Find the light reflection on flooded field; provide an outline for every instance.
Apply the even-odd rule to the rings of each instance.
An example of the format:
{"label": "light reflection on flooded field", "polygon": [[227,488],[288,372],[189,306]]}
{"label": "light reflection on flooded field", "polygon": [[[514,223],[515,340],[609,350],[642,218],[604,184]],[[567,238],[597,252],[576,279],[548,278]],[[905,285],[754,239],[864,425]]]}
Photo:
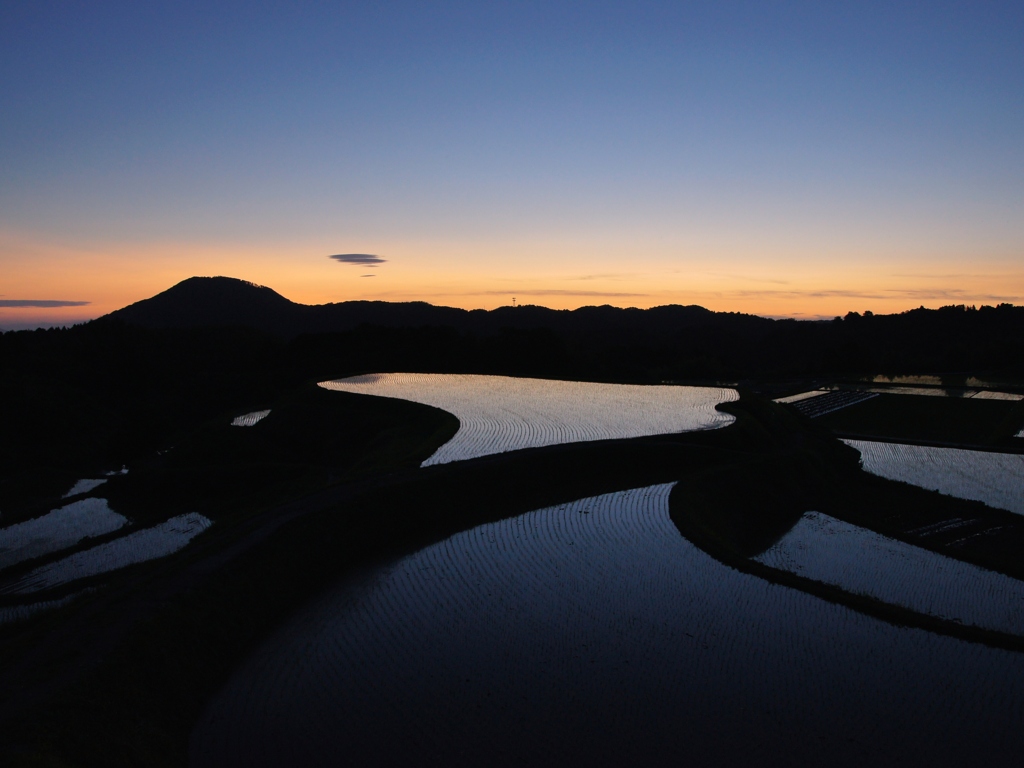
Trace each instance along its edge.
{"label": "light reflection on flooded field", "polygon": [[681,538],[669,517],[669,484],[586,499],[471,529],[352,583],[340,585],[309,605],[252,656],[211,704],[192,737],[192,765],[482,765],[877,764],[1015,764],[1024,745],[1024,656],[887,624],[810,596],[727,568]]}
{"label": "light reflection on flooded field", "polygon": [[1003,453],[963,449],[847,439],[843,441],[860,452],[864,469],[874,474],[964,499],[980,501],[991,506],[1024,515],[1024,454]]}
{"label": "light reflection on flooded field", "polygon": [[919,612],[959,623],[1024,636],[1024,583],[1016,579],[890,538],[817,512],[808,512],[778,543],[754,559],[768,566],[841,587],[845,591],[871,597]]}
{"label": "light reflection on flooded field", "polygon": [[127,518],[111,510],[105,498],[86,498],[66,505],[43,516],[0,529],[0,569],[70,547],[87,538],[103,535],[119,529],[128,523]]}
{"label": "light reflection on flooded field", "polygon": [[209,528],[213,522],[198,513],[187,513],[170,519],[157,525],[131,533],[36,568],[13,582],[0,586],[0,594],[23,594],[36,592],[172,554],[183,548],[196,536]]}
{"label": "light reflection on flooded field", "polygon": [[716,405],[738,399],[736,390],[710,387],[625,385],[462,374],[417,374],[397,373],[367,375],[319,383],[325,389],[410,400],[439,408],[455,415],[461,424],[456,435],[422,463],[427,466],[527,448],[598,440],[628,438],[723,427],[735,421],[733,416],[716,410]]}

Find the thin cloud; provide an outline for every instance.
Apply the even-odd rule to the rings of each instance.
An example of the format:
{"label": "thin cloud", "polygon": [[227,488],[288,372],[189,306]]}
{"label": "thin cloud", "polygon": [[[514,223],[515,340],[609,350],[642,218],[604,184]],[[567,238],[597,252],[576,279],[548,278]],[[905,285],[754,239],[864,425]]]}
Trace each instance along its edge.
{"label": "thin cloud", "polygon": [[836,316],[833,314],[823,314],[796,312],[785,314],[771,314],[755,313],[757,316],[775,320],[793,319],[806,320],[831,320]]}
{"label": "thin cloud", "polygon": [[352,253],[348,254],[338,254],[327,256],[331,259],[344,264],[355,265],[367,267],[374,267],[385,262],[387,260],[373,254],[367,254]]}
{"label": "thin cloud", "polygon": [[376,277],[376,275],[374,274],[364,274],[359,277],[365,278],[369,278]]}
{"label": "thin cloud", "polygon": [[0,300],[0,307],[7,308],[48,308],[87,306],[92,302],[86,301],[41,300]]}
{"label": "thin cloud", "polygon": [[722,295],[744,298],[757,298],[761,297],[782,298],[849,298],[872,299],[884,299],[893,297],[878,293],[849,290],[738,290],[722,292]]}
{"label": "thin cloud", "polygon": [[[630,273],[607,273],[577,274],[554,276],[553,279],[561,281],[584,281],[605,280],[614,281],[630,279],[634,279],[646,273],[635,272]],[[511,277],[495,277],[492,282],[511,283],[515,284],[520,282],[521,278]]]}
{"label": "thin cloud", "polygon": [[715,277],[722,277],[734,280],[741,280],[749,282],[774,284],[781,285],[786,285],[791,284],[790,280],[771,278],[764,278],[716,272],[706,272],[705,274]]}
{"label": "thin cloud", "polygon": [[897,299],[920,300],[971,301],[1016,301],[1021,297],[977,293],[961,289],[886,289],[874,292],[834,289],[820,289],[818,290],[794,290],[788,291],[766,290],[746,290],[725,292],[725,295],[743,298],[758,298],[762,297],[783,298],[840,298],[886,300]]}
{"label": "thin cloud", "polygon": [[618,280],[636,278],[639,273],[602,273],[600,274],[587,274],[567,277],[563,279],[574,281],[609,280]]}
{"label": "thin cloud", "polygon": [[896,292],[900,297],[958,300],[962,301],[966,300],[1003,301],[1017,301],[1021,297],[979,293],[961,289],[926,290],[907,290]]}
{"label": "thin cloud", "polygon": [[943,274],[927,273],[891,273],[891,277],[922,279],[972,279],[990,277],[993,275],[985,275],[974,273],[947,273]]}
{"label": "thin cloud", "polygon": [[542,289],[518,290],[504,290],[500,291],[494,290],[469,293],[462,295],[477,295],[504,296],[513,294],[527,296],[569,296],[622,298],[645,297],[650,295],[645,293],[611,292],[567,290],[552,289],[548,290]]}

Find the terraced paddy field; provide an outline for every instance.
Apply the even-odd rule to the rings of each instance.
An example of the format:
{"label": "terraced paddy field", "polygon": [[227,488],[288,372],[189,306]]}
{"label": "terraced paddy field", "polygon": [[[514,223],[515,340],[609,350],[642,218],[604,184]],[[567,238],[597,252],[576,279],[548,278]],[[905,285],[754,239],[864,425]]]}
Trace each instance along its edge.
{"label": "terraced paddy field", "polygon": [[427,466],[527,448],[598,440],[637,437],[717,428],[733,423],[734,417],[716,410],[717,405],[739,399],[733,389],[701,387],[624,385],[461,374],[390,374],[367,375],[320,383],[324,389],[408,400],[436,407],[457,416],[460,425],[457,434],[421,464]]}
{"label": "terraced paddy field", "polygon": [[252,654],[210,704],[191,738],[192,766],[377,765],[861,765],[952,764],[1017,765],[1024,745],[1024,655],[890,624],[725,566],[683,538],[669,517],[670,483],[592,497],[473,528],[332,588],[310,603]]}
{"label": "terraced paddy field", "polygon": [[265,418],[271,413],[270,409],[266,409],[259,411],[251,412],[234,418],[231,423],[232,426],[238,426],[249,427],[254,426]]}
{"label": "terraced paddy field", "polygon": [[864,468],[874,474],[965,499],[981,501],[991,506],[1024,515],[1024,454],[1017,454],[893,443],[853,440],[843,440],[846,444],[860,451]]}
{"label": "terraced paddy field", "polygon": [[126,518],[110,509],[105,498],[86,498],[66,505],[39,517],[0,529],[0,570],[30,559],[53,553],[71,547],[86,538],[99,536],[116,530],[128,523]]}
{"label": "terraced paddy field", "polygon": [[818,512],[808,512],[778,543],[754,559],[768,566],[839,587],[849,592],[870,597],[918,612],[968,625],[1024,636],[1024,582],[898,541]]}
{"label": "terraced paddy field", "polygon": [[170,555],[186,546],[195,536],[204,531],[212,524],[210,520],[195,512],[173,518],[153,527],[137,531],[36,568],[15,581],[0,588],[1,594],[23,594],[35,592],[69,583],[84,578],[110,572],[127,566]]}

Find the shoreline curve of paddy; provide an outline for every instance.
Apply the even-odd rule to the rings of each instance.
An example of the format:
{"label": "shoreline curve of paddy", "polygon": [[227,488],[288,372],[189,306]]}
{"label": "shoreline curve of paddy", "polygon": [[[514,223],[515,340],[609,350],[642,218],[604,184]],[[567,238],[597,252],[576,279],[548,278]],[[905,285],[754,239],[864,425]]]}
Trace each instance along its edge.
{"label": "shoreline curve of paddy", "polygon": [[468,374],[383,373],[319,382],[320,387],[330,390],[406,400],[442,409],[459,419],[459,430],[420,465],[424,467],[523,449],[591,441],[642,437],[721,428],[733,423],[736,417],[716,409],[718,405],[740,399],[737,390],[729,388],[665,385],[612,384]]}

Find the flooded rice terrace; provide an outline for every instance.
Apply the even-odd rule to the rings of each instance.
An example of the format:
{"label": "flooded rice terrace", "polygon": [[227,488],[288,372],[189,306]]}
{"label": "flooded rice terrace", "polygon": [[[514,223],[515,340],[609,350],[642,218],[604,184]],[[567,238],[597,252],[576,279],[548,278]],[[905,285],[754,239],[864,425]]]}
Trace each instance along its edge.
{"label": "flooded rice terrace", "polygon": [[899,541],[817,512],[808,512],[779,542],[754,559],[766,565],[839,587],[848,592],[867,596],[918,612],[968,625],[1024,636],[1024,583],[1016,579]]}
{"label": "flooded rice terrace", "polygon": [[0,570],[24,561],[64,549],[74,545],[85,538],[103,535],[119,529],[128,523],[127,518],[111,510],[106,499],[98,498],[86,498],[66,505],[39,517],[0,529]]}
{"label": "flooded rice terrace", "polygon": [[628,438],[715,428],[730,425],[735,417],[716,410],[718,404],[739,399],[736,390],[708,387],[628,385],[460,374],[415,374],[396,373],[363,375],[319,384],[326,389],[409,400],[439,408],[455,415],[461,424],[456,435],[421,464],[427,466],[527,448],[606,439]]}
{"label": "flooded rice terrace", "polygon": [[682,537],[669,517],[670,484],[593,497],[474,528],[322,594],[259,648],[213,700],[193,733],[189,754],[193,766],[376,765],[711,765],[1018,764],[1024,740],[1024,655],[888,624],[818,598],[736,571],[713,559]]}
{"label": "flooded rice terrace", "polygon": [[197,513],[187,513],[170,519],[160,524],[125,535],[36,568],[14,581],[0,586],[0,594],[27,594],[69,583],[81,579],[117,570],[132,565],[167,556],[181,550],[196,536],[212,526],[212,521]]}
{"label": "flooded rice terrace", "polygon": [[952,448],[847,439],[843,441],[860,452],[864,469],[874,474],[968,500],[980,501],[991,506],[1024,515],[1024,454],[1003,453]]}

